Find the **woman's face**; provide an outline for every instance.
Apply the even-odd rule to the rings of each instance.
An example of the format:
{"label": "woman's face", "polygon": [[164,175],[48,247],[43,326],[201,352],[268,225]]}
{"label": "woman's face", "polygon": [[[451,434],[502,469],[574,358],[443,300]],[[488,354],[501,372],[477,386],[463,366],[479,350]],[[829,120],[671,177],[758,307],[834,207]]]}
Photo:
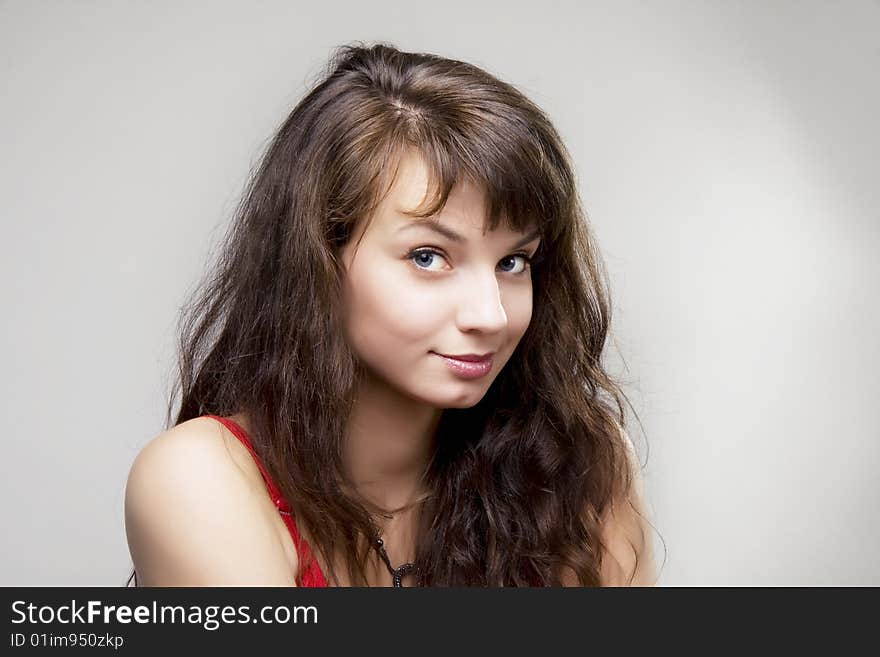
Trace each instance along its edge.
{"label": "woman's face", "polygon": [[[477,404],[512,354],[529,325],[532,311],[532,280],[527,258],[533,256],[539,245],[539,237],[512,231],[501,224],[496,231],[483,234],[484,196],[481,190],[466,184],[455,186],[442,212],[426,221],[407,216],[399,210],[416,208],[423,199],[428,185],[427,171],[420,157],[412,152],[402,160],[398,177],[357,246],[366,222],[362,221],[340,255],[346,269],[346,336],[368,372],[405,395],[438,408],[465,408]],[[492,354],[490,363],[464,365],[441,356]],[[438,229],[432,229],[428,221],[436,222]]]}

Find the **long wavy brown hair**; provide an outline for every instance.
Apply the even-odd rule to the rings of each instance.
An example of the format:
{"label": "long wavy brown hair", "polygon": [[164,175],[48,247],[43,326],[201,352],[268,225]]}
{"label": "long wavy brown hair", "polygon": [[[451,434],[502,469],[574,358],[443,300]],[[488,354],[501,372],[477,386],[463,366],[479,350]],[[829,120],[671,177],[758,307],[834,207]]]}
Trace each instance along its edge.
{"label": "long wavy brown hair", "polygon": [[365,566],[375,526],[369,512],[349,491],[340,454],[347,421],[363,369],[343,336],[340,304],[344,274],[337,252],[352,236],[355,223],[368,218],[392,185],[404,150],[417,148],[430,172],[429,195],[412,216],[429,216],[441,210],[456,182],[468,179],[483,188],[488,198],[486,221],[492,230],[502,221],[516,231],[538,226],[542,241],[532,267],[534,315],[516,351],[477,405],[443,410],[425,483],[431,493],[420,506],[416,558],[421,586],[559,586],[563,572],[573,573],[580,585],[598,585],[603,552],[599,520],[614,500],[628,499],[633,476],[626,435],[625,394],[601,364],[611,318],[608,279],[579,198],[570,156],[547,116],[520,91],[474,65],[429,54],[404,52],[385,42],[369,46],[359,43],[338,48],[316,83],[280,126],[254,171],[207,277],[192,295],[181,317],[179,372],[168,408],[167,427],[206,414],[247,413],[255,449],[324,557],[343,553],[351,583],[366,584]]}

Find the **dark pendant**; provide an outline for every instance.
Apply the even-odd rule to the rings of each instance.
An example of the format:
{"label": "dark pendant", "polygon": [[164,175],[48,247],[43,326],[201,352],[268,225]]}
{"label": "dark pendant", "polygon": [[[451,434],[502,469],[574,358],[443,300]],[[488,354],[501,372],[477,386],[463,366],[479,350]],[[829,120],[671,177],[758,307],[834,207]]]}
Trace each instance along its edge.
{"label": "dark pendant", "polygon": [[392,583],[393,587],[402,587],[402,578],[408,574],[416,570],[416,565],[413,563],[406,563],[392,571]]}
{"label": "dark pendant", "polygon": [[415,563],[406,563],[395,569],[391,564],[390,560],[384,547],[384,541],[380,538],[376,538],[376,548],[383,560],[392,577],[392,587],[402,587],[402,578],[410,573],[418,571]]}

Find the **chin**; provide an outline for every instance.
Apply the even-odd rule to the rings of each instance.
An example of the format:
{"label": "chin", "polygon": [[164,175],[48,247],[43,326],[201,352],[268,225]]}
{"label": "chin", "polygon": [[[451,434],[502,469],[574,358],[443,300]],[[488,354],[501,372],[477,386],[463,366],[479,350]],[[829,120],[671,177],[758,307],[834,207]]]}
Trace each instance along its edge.
{"label": "chin", "polygon": [[477,405],[480,400],[476,400],[476,401],[457,404],[450,404],[440,407],[444,410],[449,409],[466,409],[471,408]]}
{"label": "chin", "polygon": [[436,406],[443,409],[450,408],[463,409],[470,408],[477,405],[485,396],[486,390],[479,388],[473,388],[439,401]]}
{"label": "chin", "polygon": [[481,379],[469,381],[437,381],[437,377],[405,380],[400,380],[390,385],[405,396],[422,404],[441,410],[449,408],[464,409],[474,407],[483,399],[490,388],[495,377],[491,374]]}

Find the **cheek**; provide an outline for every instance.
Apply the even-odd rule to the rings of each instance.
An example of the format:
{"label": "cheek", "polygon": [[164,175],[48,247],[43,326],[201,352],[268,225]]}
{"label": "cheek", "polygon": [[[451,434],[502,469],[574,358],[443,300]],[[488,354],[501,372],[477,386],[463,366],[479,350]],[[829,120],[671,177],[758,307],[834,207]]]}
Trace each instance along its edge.
{"label": "cheek", "polygon": [[505,308],[508,318],[510,335],[516,343],[527,330],[530,323],[532,312],[532,291],[530,287],[511,295],[505,302]]}
{"label": "cheek", "polygon": [[405,274],[400,267],[389,266],[381,268],[374,267],[368,275],[353,273],[348,286],[348,296],[346,300],[349,318],[349,333],[354,343],[375,348],[420,348],[436,334],[443,322],[443,305],[438,303],[436,298],[426,293],[426,287]]}

